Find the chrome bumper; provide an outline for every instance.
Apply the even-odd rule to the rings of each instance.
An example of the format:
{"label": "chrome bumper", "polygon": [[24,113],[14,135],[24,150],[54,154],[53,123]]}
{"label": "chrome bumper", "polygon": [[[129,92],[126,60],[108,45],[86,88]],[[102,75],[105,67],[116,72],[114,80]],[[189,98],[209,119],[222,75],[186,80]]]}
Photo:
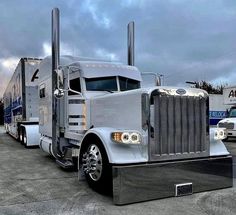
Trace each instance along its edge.
{"label": "chrome bumper", "polygon": [[[184,184],[190,184],[192,188],[187,187],[188,192],[185,194],[189,194],[189,188],[192,189],[190,193],[194,193],[230,187],[233,186],[232,156],[226,156],[224,157],[219,157],[180,161],[162,162],[157,163],[136,165],[118,166],[113,166],[113,198],[114,204],[120,205],[144,201],[169,197],[176,196],[176,189]],[[186,187],[183,187],[182,193],[184,196]]]}

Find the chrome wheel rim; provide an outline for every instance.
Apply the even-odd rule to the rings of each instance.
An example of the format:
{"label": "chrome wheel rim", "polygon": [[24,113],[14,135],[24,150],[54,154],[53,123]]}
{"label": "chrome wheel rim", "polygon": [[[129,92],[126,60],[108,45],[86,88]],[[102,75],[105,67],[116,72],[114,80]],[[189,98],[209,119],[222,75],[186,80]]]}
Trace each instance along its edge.
{"label": "chrome wheel rim", "polygon": [[27,143],[27,139],[26,134],[24,131],[23,139],[23,143],[26,144]]}
{"label": "chrome wheel rim", "polygon": [[100,151],[97,145],[93,144],[89,146],[87,150],[83,155],[82,162],[82,166],[85,173],[89,175],[92,180],[97,181],[99,180],[102,174],[102,156]]}
{"label": "chrome wheel rim", "polygon": [[19,136],[20,141],[22,142],[23,140],[22,131]]}

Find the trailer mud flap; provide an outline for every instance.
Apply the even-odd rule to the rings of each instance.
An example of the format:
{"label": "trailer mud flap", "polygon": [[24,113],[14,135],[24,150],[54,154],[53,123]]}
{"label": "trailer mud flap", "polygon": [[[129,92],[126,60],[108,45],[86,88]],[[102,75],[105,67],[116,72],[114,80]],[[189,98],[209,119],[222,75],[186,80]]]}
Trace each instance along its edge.
{"label": "trailer mud flap", "polygon": [[[124,166],[113,166],[113,198],[114,204],[120,205],[168,197],[186,195],[199,192],[207,191],[224,188],[233,187],[232,156],[227,156],[225,157],[219,157],[195,160],[168,162],[163,162],[151,164],[134,165]],[[179,191],[181,195],[177,195]]]}

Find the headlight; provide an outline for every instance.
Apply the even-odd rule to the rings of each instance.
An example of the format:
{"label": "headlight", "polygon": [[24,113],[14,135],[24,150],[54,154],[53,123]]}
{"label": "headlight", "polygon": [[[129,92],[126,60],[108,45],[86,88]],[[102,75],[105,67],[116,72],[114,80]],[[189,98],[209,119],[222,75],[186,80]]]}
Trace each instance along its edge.
{"label": "headlight", "polygon": [[130,141],[130,134],[126,132],[125,132],[121,134],[121,142],[125,143],[129,143]]}
{"label": "headlight", "polygon": [[226,138],[227,136],[227,132],[225,128],[218,128],[214,130],[214,139],[217,140],[222,140]]}
{"label": "headlight", "polygon": [[112,140],[119,143],[130,144],[140,144],[141,142],[141,135],[137,132],[113,132],[111,135]]}
{"label": "headlight", "polygon": [[137,133],[132,133],[130,134],[131,142],[134,143],[140,143],[140,139],[141,139],[139,134]]}

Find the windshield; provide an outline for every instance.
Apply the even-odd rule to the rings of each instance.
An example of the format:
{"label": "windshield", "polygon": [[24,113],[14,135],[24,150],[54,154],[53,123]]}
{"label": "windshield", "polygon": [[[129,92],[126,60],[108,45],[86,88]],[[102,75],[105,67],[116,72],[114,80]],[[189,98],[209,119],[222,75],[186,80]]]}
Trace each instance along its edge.
{"label": "windshield", "polygon": [[236,109],[231,109],[229,113],[229,117],[236,117]]}
{"label": "windshield", "polygon": [[98,78],[85,78],[86,84],[86,89],[89,91],[116,91],[118,90],[117,85],[116,77],[100,77]]}
{"label": "windshield", "polygon": [[140,82],[136,80],[124,77],[119,77],[120,89],[121,91],[125,91],[129,90],[136,89],[140,88]]}
{"label": "windshield", "polygon": [[[89,91],[118,91],[117,81],[115,76],[111,76],[113,77],[108,77],[90,78],[85,78],[86,86],[86,90]],[[119,75],[119,79],[120,91],[124,91],[136,89],[140,88],[140,81],[124,77],[120,77]]]}

